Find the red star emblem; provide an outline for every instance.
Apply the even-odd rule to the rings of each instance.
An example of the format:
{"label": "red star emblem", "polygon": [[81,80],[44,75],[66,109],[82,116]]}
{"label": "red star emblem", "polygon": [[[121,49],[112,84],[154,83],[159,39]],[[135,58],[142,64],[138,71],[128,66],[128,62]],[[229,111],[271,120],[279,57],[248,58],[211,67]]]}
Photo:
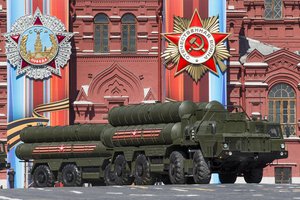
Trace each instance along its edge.
{"label": "red star emblem", "polygon": [[176,71],[175,76],[179,74],[185,70],[190,64],[199,65],[204,65],[207,69],[216,74],[218,74],[214,57],[215,51],[215,47],[230,35],[226,33],[220,33],[210,32],[204,28],[203,29],[203,24],[201,19],[197,10],[195,10],[189,25],[187,29],[182,33],[168,33],[163,35],[167,40],[171,42],[177,46],[180,53],[180,57],[178,62]]}
{"label": "red star emblem", "polygon": [[132,133],[133,137],[134,136],[136,135],[136,131],[135,129]]}
{"label": "red star emblem", "polygon": [[64,145],[61,145],[59,148],[60,152],[63,152],[64,150]]}

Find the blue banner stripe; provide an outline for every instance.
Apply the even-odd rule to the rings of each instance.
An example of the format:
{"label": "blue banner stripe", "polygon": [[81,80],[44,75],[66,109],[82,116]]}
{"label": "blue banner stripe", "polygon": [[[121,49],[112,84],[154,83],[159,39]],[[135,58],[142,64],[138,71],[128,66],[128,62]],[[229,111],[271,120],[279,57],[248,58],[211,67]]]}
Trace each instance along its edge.
{"label": "blue banner stripe", "polygon": [[[225,105],[227,104],[227,73],[222,73],[218,66],[218,76],[210,72],[209,73],[209,101],[216,100]],[[226,32],[226,1],[224,0],[209,0],[209,16],[219,16],[220,33],[221,32]]]}
{"label": "blue banner stripe", "polygon": [[[16,69],[12,67],[9,63],[7,68],[8,80],[8,84],[7,88],[8,96],[8,106],[7,104],[8,110],[7,112],[8,116],[8,122],[23,118],[25,117],[25,90],[24,88],[25,84],[25,80],[24,76],[20,77],[16,77]],[[12,25],[17,19],[25,14],[25,0],[7,0],[7,30],[10,31]],[[20,162],[20,161],[15,155],[15,147],[9,151],[8,156],[8,161],[14,169],[16,173],[15,178],[15,188],[24,188],[24,164]]]}

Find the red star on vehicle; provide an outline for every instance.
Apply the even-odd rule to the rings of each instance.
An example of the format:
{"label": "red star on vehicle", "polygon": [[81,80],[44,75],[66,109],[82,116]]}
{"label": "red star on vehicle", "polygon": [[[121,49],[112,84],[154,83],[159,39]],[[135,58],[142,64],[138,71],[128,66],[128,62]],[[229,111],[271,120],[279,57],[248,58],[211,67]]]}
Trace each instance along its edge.
{"label": "red star on vehicle", "polygon": [[59,148],[60,152],[63,152],[64,150],[64,145],[61,145]]}
{"label": "red star on vehicle", "polygon": [[[188,51],[188,56],[193,57],[197,60],[197,58],[201,58],[201,56],[205,56],[205,52],[207,51],[209,46],[208,41],[205,37],[201,37],[201,34],[192,33],[189,37],[188,36],[185,40],[184,47],[187,53]],[[203,65],[212,72],[216,74],[218,74],[215,61],[214,56],[212,56],[208,59],[205,59],[205,62],[201,63],[193,63],[186,59],[185,59],[181,54],[178,62],[176,71],[175,76],[182,72],[191,64],[201,64]],[[187,29],[188,30],[193,27],[198,27],[203,28],[203,24],[199,14],[197,10],[195,10],[195,11],[189,25]],[[164,37],[171,42],[178,46],[179,46],[180,39],[183,35],[183,33],[168,33],[163,35],[165,36]],[[213,32],[209,33],[211,34],[216,45],[225,40],[229,35],[230,34],[224,33],[218,33]],[[215,49],[213,49],[213,54],[215,54]],[[195,49],[197,49],[197,51],[191,51]],[[200,48],[200,44],[202,43],[202,44]]]}

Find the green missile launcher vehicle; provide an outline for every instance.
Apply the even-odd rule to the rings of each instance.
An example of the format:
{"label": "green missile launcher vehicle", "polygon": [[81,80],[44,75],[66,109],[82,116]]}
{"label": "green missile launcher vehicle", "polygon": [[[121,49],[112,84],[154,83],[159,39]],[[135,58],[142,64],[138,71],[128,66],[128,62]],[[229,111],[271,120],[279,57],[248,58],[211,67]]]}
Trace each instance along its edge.
{"label": "green missile launcher vehicle", "polygon": [[7,162],[7,156],[6,152],[5,147],[6,142],[4,141],[0,141],[0,170],[2,170],[6,168],[10,168],[10,164],[8,163]]}
{"label": "green missile launcher vehicle", "polygon": [[261,120],[251,120],[244,111],[230,112],[217,101],[196,104],[188,101],[183,102],[174,102],[125,106],[117,107],[109,110],[109,125],[77,125],[61,127],[27,127],[21,133],[21,140],[25,143],[18,146],[16,153],[19,158],[26,161],[33,160],[32,174],[34,183],[38,187],[53,186],[55,180],[62,181],[65,186],[79,186],[84,182],[90,182],[94,184],[119,185],[135,184],[140,185],[152,184],[156,181],[162,181],[166,184],[182,184],[189,183],[205,184],[210,182],[211,173],[219,173],[221,183],[235,183],[237,176],[243,176],[247,183],[259,183],[263,175],[263,168],[277,159],[287,158],[288,153],[285,149],[285,145],[282,134],[280,124]]}

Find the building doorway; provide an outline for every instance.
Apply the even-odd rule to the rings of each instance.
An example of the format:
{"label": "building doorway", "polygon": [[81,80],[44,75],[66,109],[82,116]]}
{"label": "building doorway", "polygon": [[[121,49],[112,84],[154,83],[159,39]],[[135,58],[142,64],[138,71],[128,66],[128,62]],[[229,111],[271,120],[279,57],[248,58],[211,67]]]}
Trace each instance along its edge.
{"label": "building doorway", "polygon": [[275,167],[275,183],[278,184],[291,184],[292,182],[292,176],[291,178],[292,172],[292,168],[290,167]]}

